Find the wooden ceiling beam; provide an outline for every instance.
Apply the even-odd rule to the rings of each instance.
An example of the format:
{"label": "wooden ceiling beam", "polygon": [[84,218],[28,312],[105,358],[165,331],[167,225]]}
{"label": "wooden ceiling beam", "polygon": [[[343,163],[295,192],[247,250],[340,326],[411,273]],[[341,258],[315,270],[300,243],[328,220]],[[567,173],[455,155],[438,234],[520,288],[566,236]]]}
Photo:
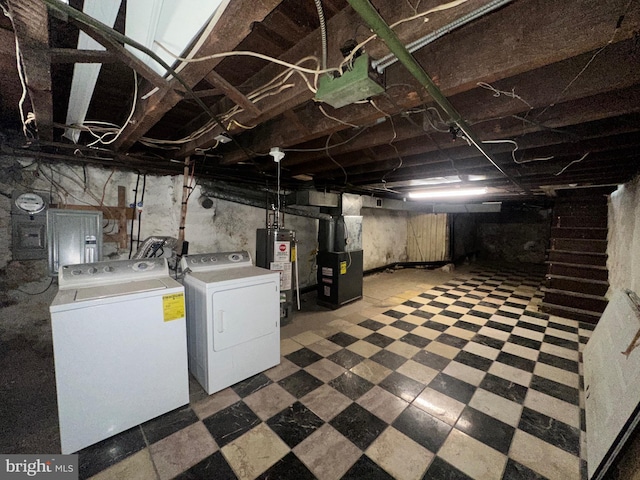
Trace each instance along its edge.
{"label": "wooden ceiling beam", "polygon": [[[632,175],[634,165],[640,155],[634,147],[612,152],[606,152],[596,153],[575,164],[563,171],[571,162],[580,158],[560,158],[543,162],[535,168],[527,168],[522,165],[515,165],[507,154],[498,155],[496,159],[503,169],[523,183],[533,187],[554,180],[564,183],[572,183],[584,180],[584,175],[588,174],[593,181],[606,179],[600,177],[608,170],[614,170]],[[504,178],[496,175],[495,170],[482,161],[479,156],[474,159],[470,159],[454,168],[445,162],[412,166],[399,169],[386,175],[385,180],[390,184],[416,179],[463,174],[486,175],[486,180],[472,182],[475,186],[491,186],[495,184],[505,184]],[[347,171],[349,184],[360,186],[381,184],[381,176],[368,173],[349,175]],[[343,178],[343,172],[336,172],[335,178]]]}
{"label": "wooden ceiling beam", "polygon": [[[526,122],[510,116],[490,122],[484,122],[473,127],[481,139],[516,138],[523,148],[528,148],[526,138],[521,141],[520,137],[549,129],[561,129],[587,123],[613,119],[626,115],[640,112],[640,85],[624,89],[592,96],[570,102],[562,103],[547,111],[533,123]],[[437,147],[429,138],[422,143],[410,142],[405,150],[405,142],[400,142],[396,147],[401,155],[414,154],[421,149],[423,154],[436,153],[440,150],[448,152],[460,145],[451,142],[445,134],[433,133],[432,138],[438,143]],[[300,165],[288,166],[286,156],[283,165],[292,175],[303,174],[318,174],[335,168],[332,163],[316,161]],[[562,143],[577,141],[580,134],[589,135],[588,125],[581,129],[569,128],[564,136],[560,135],[546,138],[547,145],[556,145],[559,149]],[[347,167],[369,162],[369,159],[362,159],[352,153],[333,155],[337,162]],[[376,158],[380,160],[389,159],[387,163],[392,164],[397,156],[395,149],[386,149]],[[530,111],[530,118],[535,119],[542,109]],[[465,150],[471,152],[472,148],[464,146]]]}
{"label": "wooden ceiling beam", "polygon": [[261,112],[257,106],[237,89],[216,72],[212,70],[203,78],[213,86],[219,89],[230,99],[237,105],[241,107],[255,117],[259,116]]}
{"label": "wooden ceiling beam", "polygon": [[[451,101],[470,124],[517,114],[527,114],[529,105],[539,111],[548,105],[549,92],[559,92],[558,85],[567,85],[575,74],[589,59],[592,53],[576,57],[497,82],[493,86],[498,90],[519,94],[525,102],[500,94],[498,98],[493,91],[479,87],[452,97]],[[606,91],[622,89],[640,83],[640,71],[629,53],[633,47],[631,40],[608,46],[607,54],[599,57],[591,64],[589,70],[578,80],[572,86],[562,99],[563,103],[575,99],[592,96]],[[388,122],[371,128],[352,141],[331,150],[334,156],[356,151],[369,146],[384,145],[388,138],[393,138],[393,132]],[[422,118],[418,115],[410,116],[418,126],[396,118],[397,142],[405,139],[424,136],[425,131],[418,125],[422,125]],[[287,156],[286,161],[289,166],[308,162],[324,156],[324,151],[303,153],[293,152]],[[309,149],[324,145],[324,139],[310,144]]]}
{"label": "wooden ceiling beam", "polygon": [[49,55],[48,14],[46,6],[40,0],[8,0],[7,4],[20,50],[25,79],[38,131],[38,137],[44,140],[51,140],[53,136],[53,108],[51,74],[51,65]]}
{"label": "wooden ceiling beam", "polygon": [[[234,50],[250,32],[254,22],[260,22],[280,4],[283,0],[235,0],[228,5],[211,33],[196,53],[195,58],[204,57],[214,53]],[[117,150],[127,150],[163,118],[166,113],[171,110],[183,97],[174,93],[172,88],[181,85],[174,78],[171,82],[172,89],[161,92],[157,92],[138,103],[132,121],[127,125],[114,145]],[[208,61],[188,63],[179,72],[180,77],[192,88],[200,82],[223,59],[213,59]]]}
{"label": "wooden ceiling beam", "polygon": [[[414,53],[448,97],[475,88],[479,80],[493,82],[537,69],[549,63],[557,62],[583,54],[608,44],[615,29],[619,15],[629,1],[617,0],[612,3],[587,4],[579,2],[552,2],[548,0],[535,2],[515,2],[483,19],[454,32]],[[262,152],[275,145],[285,147],[298,144],[302,140],[311,140],[310,136],[283,135],[288,129],[283,119],[279,118],[252,131],[250,142],[244,142],[245,146],[253,151]],[[617,32],[614,41],[621,41],[633,37],[633,26],[640,21],[640,7],[633,4]],[[357,106],[347,106],[337,110],[335,115],[347,122],[359,125],[365,124],[370,116]],[[388,94],[399,104],[414,106],[421,104],[422,100],[414,93],[392,91]],[[406,72],[402,66],[397,64],[387,69],[387,86],[406,82]],[[312,125],[316,138],[327,135],[326,122],[321,121],[319,112],[306,120]],[[533,10],[537,10],[534,16],[540,20],[536,29],[520,29],[512,27],[529,21]],[[224,163],[229,164],[242,160],[246,155],[241,151],[235,151],[225,155]],[[581,18],[581,22],[565,22],[558,27],[558,19]],[[553,85],[553,91],[561,93],[568,82]],[[187,153],[201,141],[197,141],[183,148],[181,154]],[[500,42],[493,41],[493,32],[499,32]],[[505,25],[505,28],[487,27],[488,21],[493,25]],[[562,48],[558,48],[558,35],[562,36]],[[487,36],[487,28],[491,28],[492,36]],[[333,131],[336,127],[332,124],[327,131]],[[475,52],[482,52],[481,57],[477,57]],[[451,65],[456,65],[456,69],[451,72]],[[579,68],[572,76],[579,73]]]}
{"label": "wooden ceiling beam", "polygon": [[106,50],[83,50],[67,48],[50,48],[49,52],[52,64],[63,63],[101,63],[99,64],[114,63],[120,61],[119,57],[112,51]]}
{"label": "wooden ceiling beam", "polygon": [[[243,112],[237,115],[236,120],[242,124],[254,124],[263,123],[313,98],[313,94],[302,80],[295,76],[287,83],[295,83],[294,87],[283,91],[279,95],[266,98],[258,105],[263,114],[256,119],[251,118],[250,114]],[[333,33],[328,37],[328,66],[336,66],[343,60],[339,50],[347,40],[355,38],[358,25],[366,26],[361,18],[350,8],[346,8],[327,21],[327,30]],[[449,24],[460,16],[489,3],[492,0],[477,0],[452,9],[430,15],[428,24],[421,20],[404,25],[400,28],[399,35],[403,42],[408,43],[417,39],[431,31]],[[292,64],[309,55],[320,56],[320,32],[317,30],[296,45],[280,58]],[[391,2],[384,0],[374,2],[377,7],[389,13],[394,20],[411,16],[415,14],[410,5],[404,2]],[[243,86],[243,90],[248,91],[266,83],[282,71],[281,67],[269,65]],[[178,155],[185,156],[192,154],[196,148],[204,148],[215,144],[214,137],[221,132],[217,128],[195,141],[186,144]],[[389,52],[381,41],[373,41],[367,47],[367,51],[375,58],[381,57]],[[265,147],[260,147],[257,151],[269,150],[270,147],[279,144],[275,142]],[[246,155],[242,153],[239,161],[246,159]],[[358,37],[361,41],[362,31]],[[308,61],[304,66],[311,65]],[[240,133],[240,128],[234,130]],[[365,26],[365,32],[369,31]]]}

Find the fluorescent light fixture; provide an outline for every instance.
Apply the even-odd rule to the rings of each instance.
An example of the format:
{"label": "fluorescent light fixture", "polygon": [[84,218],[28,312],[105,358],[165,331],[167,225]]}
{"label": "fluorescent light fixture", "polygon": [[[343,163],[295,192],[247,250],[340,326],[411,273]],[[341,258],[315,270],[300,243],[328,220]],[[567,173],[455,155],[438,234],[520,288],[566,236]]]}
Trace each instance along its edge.
{"label": "fluorescent light fixture", "polygon": [[408,182],[408,186],[445,185],[445,184],[460,183],[461,179],[457,176],[443,176],[441,177],[434,177],[418,179],[411,180]]}
{"label": "fluorescent light fixture", "polygon": [[487,188],[470,188],[466,189],[433,190],[428,190],[412,192],[408,194],[409,198],[414,199],[444,198],[463,197],[483,195],[488,192]]}

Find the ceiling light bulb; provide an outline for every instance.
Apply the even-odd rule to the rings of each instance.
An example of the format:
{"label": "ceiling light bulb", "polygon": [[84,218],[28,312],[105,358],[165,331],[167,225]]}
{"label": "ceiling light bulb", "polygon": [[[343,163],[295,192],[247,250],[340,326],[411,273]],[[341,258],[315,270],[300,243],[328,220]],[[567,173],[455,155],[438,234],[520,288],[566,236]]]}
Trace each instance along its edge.
{"label": "ceiling light bulb", "polygon": [[441,198],[462,197],[482,195],[486,194],[488,192],[487,188],[472,188],[468,189],[461,189],[439,190],[428,190],[412,192],[409,193],[409,198],[414,199]]}
{"label": "ceiling light bulb", "polygon": [[285,153],[278,147],[272,147],[269,153],[273,158],[276,163],[279,163],[281,160],[285,155]]}

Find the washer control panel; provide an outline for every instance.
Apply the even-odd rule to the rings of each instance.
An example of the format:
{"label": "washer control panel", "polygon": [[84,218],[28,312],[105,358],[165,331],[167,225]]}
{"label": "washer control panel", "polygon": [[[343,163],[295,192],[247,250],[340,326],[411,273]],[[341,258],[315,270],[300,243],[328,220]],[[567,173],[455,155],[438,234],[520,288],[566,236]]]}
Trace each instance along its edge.
{"label": "washer control panel", "polygon": [[248,251],[236,251],[234,252],[225,252],[217,253],[197,254],[189,255],[182,258],[180,264],[183,272],[188,270],[193,271],[207,271],[244,266],[252,266],[252,260]]}
{"label": "washer control panel", "polygon": [[78,288],[129,282],[169,276],[167,258],[145,258],[143,259],[108,261],[82,264],[66,265],[59,269],[58,277],[60,289]]}

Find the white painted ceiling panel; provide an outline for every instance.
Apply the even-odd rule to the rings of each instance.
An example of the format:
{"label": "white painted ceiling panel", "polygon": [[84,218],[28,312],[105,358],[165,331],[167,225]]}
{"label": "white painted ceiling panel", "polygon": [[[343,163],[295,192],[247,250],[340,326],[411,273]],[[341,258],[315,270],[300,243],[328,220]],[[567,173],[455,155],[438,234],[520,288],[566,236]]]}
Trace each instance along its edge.
{"label": "white painted ceiling panel", "polygon": [[[75,64],[66,119],[66,125],[80,124],[84,123],[102,64]],[[111,27],[114,25],[122,0],[85,0],[83,12]],[[104,50],[104,47],[81,31],[78,42],[78,49]],[[66,128],[64,136],[77,143],[81,130]]]}
{"label": "white painted ceiling panel", "polygon": [[[228,0],[137,0],[128,3],[125,30],[126,35],[150,49],[169,65],[175,64],[175,58],[160,47],[158,42],[175,54],[181,56],[185,50],[204,29],[213,25],[219,14],[228,5]],[[166,74],[166,70],[146,54],[130,46],[126,46],[132,53],[161,75]]]}

